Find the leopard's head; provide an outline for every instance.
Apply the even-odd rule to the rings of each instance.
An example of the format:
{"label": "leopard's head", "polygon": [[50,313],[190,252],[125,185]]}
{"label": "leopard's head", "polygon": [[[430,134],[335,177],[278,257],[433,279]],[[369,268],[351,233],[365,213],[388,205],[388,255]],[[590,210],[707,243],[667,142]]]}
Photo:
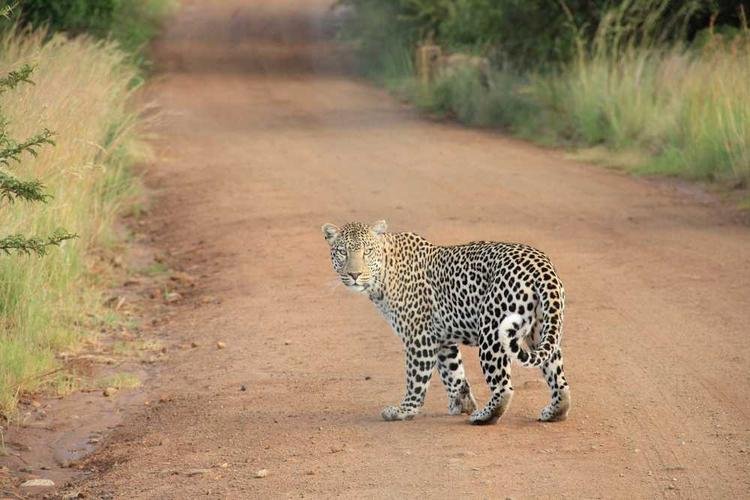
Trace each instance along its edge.
{"label": "leopard's head", "polygon": [[330,246],[331,256],[333,267],[344,284],[354,291],[365,292],[377,283],[384,265],[384,256],[382,236],[388,229],[385,220],[380,220],[371,225],[355,222],[347,223],[341,228],[329,223],[323,225],[322,230],[324,237]]}

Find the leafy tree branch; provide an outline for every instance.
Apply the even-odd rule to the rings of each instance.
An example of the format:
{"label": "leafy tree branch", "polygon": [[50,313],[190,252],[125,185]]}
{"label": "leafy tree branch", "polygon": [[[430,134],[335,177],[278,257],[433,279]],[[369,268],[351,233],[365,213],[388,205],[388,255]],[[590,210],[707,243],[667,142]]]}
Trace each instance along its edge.
{"label": "leafy tree branch", "polygon": [[44,193],[42,184],[39,180],[23,181],[18,179],[6,173],[0,171],[0,201],[5,200],[12,203],[17,199],[32,201],[45,202],[52,196]]}
{"label": "leafy tree branch", "polygon": [[13,253],[26,255],[35,254],[39,256],[45,255],[49,247],[54,246],[58,246],[63,242],[67,240],[77,238],[77,235],[69,233],[65,230],[59,229],[52,234],[46,237],[34,237],[28,238],[18,234],[11,235],[0,238],[0,251],[8,255]]}

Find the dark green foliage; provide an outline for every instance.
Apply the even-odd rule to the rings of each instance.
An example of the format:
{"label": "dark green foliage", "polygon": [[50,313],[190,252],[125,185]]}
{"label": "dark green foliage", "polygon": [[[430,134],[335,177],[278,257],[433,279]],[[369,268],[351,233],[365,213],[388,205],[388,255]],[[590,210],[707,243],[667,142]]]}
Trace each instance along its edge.
{"label": "dark green foliage", "polygon": [[128,0],[21,0],[17,3],[21,23],[35,26],[48,25],[51,31],[66,31],[76,34],[87,32],[99,36],[106,36],[109,32],[115,19],[115,15],[120,5]]}
{"label": "dark green foliage", "polygon": [[136,54],[136,62],[140,65],[144,62],[142,53],[148,42],[158,34],[162,23],[172,4],[172,0],[123,0],[118,3],[109,32],[109,36],[116,40],[124,50]]}
{"label": "dark green foliage", "polygon": [[689,40],[693,40],[699,33],[710,25],[717,27],[720,31],[729,29],[730,31],[743,28],[747,25],[747,18],[750,14],[750,1],[744,0],[705,0],[698,2],[698,8],[694,15],[689,18],[687,25],[687,35]]}
{"label": "dark green foliage", "polygon": [[450,15],[441,23],[439,31],[440,41],[447,46],[476,46],[489,50],[498,63],[509,64],[521,68],[533,66],[537,69],[543,65],[569,59],[575,53],[577,36],[590,36],[604,10],[608,8],[611,2],[599,0],[569,0],[565,1],[537,0],[460,0],[455,3]]}
{"label": "dark green foliage", "polygon": [[[340,0],[344,4],[355,7],[355,33],[362,44],[371,48],[384,46],[397,40],[401,43],[422,40],[432,35],[441,46],[456,49],[482,51],[492,56],[497,65],[510,65],[520,70],[532,68],[536,71],[570,60],[579,48],[578,43],[587,45],[593,42],[597,29],[605,15],[618,8],[629,17],[624,23],[636,27],[642,18],[645,23],[655,8],[663,9],[652,30],[665,38],[689,41],[713,22],[718,26],[742,27],[743,22],[741,5],[750,3],[736,0],[667,0],[657,7],[656,2],[641,2],[633,0]],[[750,6],[745,5],[745,14],[750,14]]]}
{"label": "dark green foliage", "polygon": [[[355,8],[358,39],[365,41],[371,32],[372,19],[377,19],[377,24],[382,29],[375,30],[378,38],[393,37],[393,31],[398,38],[414,41],[433,36],[438,43],[446,47],[468,49],[474,48],[492,53],[503,62],[510,62],[517,66],[531,65],[538,67],[540,63],[563,60],[571,56],[575,47],[576,36],[580,33],[590,33],[597,25],[602,14],[612,3],[608,0],[568,0],[564,1],[544,0],[343,0],[342,3],[351,5]],[[379,40],[369,39],[366,43],[377,47]]]}
{"label": "dark green foliage", "polygon": [[[34,156],[38,155],[37,150],[41,146],[54,144],[51,138],[53,133],[47,129],[19,143],[8,136],[7,131],[7,123],[0,112],[0,168],[7,168],[11,166],[11,162],[20,163],[23,152]],[[50,196],[44,192],[44,188],[41,182],[35,179],[24,181],[17,178],[6,171],[0,169],[0,202],[7,202],[11,203],[18,199],[33,202],[46,202]],[[40,237],[26,238],[21,235],[16,234],[0,238],[0,252],[7,254],[14,252],[24,254],[31,254],[44,255],[48,246],[57,246],[63,241],[77,237],[63,230],[58,230],[48,237]],[[0,78],[0,94],[15,88],[22,82],[31,83],[30,76],[33,71],[32,66],[25,65],[18,70],[11,71],[7,76]]]}
{"label": "dark green foliage", "polygon": [[16,24],[25,27],[38,28],[47,27],[50,33],[65,32],[72,36],[83,34],[93,35],[98,38],[110,38],[116,40],[125,51],[133,54],[138,63],[143,63],[141,51],[147,42],[157,34],[160,24],[171,3],[171,0],[17,0],[13,2],[6,0],[0,0],[0,4],[14,9],[5,8],[6,18],[0,25],[0,30],[12,28]]}

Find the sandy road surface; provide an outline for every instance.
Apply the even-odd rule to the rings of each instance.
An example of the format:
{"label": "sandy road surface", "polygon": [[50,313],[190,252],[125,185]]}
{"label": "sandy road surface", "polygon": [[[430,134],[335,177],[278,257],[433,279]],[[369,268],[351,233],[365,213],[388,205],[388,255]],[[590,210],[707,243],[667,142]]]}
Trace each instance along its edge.
{"label": "sandy road surface", "polygon": [[[209,2],[187,1],[155,49],[164,73],[149,89],[166,116],[156,145],[161,156],[149,175],[158,197],[149,224],[159,246],[171,252],[173,266],[210,275],[199,283],[200,293],[217,297],[222,303],[195,308],[187,303],[170,327],[169,344],[198,341],[198,348],[176,351],[150,390],[153,404],[137,412],[85,466],[94,471],[81,486],[91,494],[120,498],[269,497],[500,497],[563,496],[572,497],[747,497],[750,487],[750,230],[725,221],[715,209],[675,189],[565,160],[561,153],[542,150],[498,135],[422,120],[382,91],[350,77],[321,25],[328,1],[258,0]],[[533,370],[514,369],[515,398],[508,414],[497,426],[473,428],[461,417],[447,417],[445,392],[435,379],[423,415],[405,424],[380,421],[379,409],[400,399],[403,381],[400,343],[366,300],[337,286],[319,230],[321,222],[387,218],[393,230],[415,230],[435,242],[456,243],[474,239],[525,241],[549,252],[565,282],[569,298],[564,348],[574,404],[569,421],[544,425],[534,420],[548,399],[547,388]],[[487,397],[473,349],[465,349],[470,378],[480,401]],[[263,480],[252,477],[259,468],[270,472]],[[228,344],[222,351],[212,347],[220,339]]]}

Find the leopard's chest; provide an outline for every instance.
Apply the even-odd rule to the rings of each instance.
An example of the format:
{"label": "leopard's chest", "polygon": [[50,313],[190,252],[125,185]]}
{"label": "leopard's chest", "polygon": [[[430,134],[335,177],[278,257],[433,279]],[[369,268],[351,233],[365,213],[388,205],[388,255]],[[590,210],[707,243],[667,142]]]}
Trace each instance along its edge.
{"label": "leopard's chest", "polygon": [[410,336],[410,333],[420,328],[424,324],[423,317],[424,315],[419,312],[427,309],[418,305],[422,302],[412,295],[395,297],[385,294],[378,300],[373,300],[377,308],[397,336],[403,340]]}

